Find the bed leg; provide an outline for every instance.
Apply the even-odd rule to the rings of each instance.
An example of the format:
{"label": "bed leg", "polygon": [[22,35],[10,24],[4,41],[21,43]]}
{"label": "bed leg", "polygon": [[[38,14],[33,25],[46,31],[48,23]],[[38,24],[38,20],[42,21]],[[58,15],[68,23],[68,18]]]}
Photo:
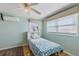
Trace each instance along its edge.
{"label": "bed leg", "polygon": [[59,51],[62,53],[63,53],[63,50]]}
{"label": "bed leg", "polygon": [[59,56],[59,53],[57,52],[54,54],[57,56]]}
{"label": "bed leg", "polygon": [[57,57],[59,55],[58,51],[57,53]]}
{"label": "bed leg", "polygon": [[63,52],[63,50],[61,50],[60,53],[61,55]]}
{"label": "bed leg", "polygon": [[52,55],[55,56],[56,54],[55,53],[51,55],[52,57]]}

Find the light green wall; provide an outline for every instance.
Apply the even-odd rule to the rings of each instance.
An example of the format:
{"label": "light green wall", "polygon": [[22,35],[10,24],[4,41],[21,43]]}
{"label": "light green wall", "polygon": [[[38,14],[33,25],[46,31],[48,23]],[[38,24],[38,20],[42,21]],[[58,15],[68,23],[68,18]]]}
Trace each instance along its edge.
{"label": "light green wall", "polygon": [[[61,35],[53,33],[46,33],[46,28],[47,30],[46,26],[46,22],[44,20],[42,23],[42,37],[54,42],[61,44],[65,49],[65,51],[66,51],[74,55],[78,55],[79,57],[79,37],[75,37],[63,35]],[[78,20],[78,22],[79,22],[79,21]],[[78,24],[79,26],[79,23]],[[79,29],[79,28],[78,27],[78,29]]]}
{"label": "light green wall", "polygon": [[26,43],[26,33],[28,29],[28,25],[27,20],[26,18],[18,18],[21,20],[18,22],[4,21],[3,22],[0,18],[0,49],[11,47],[19,46],[20,45],[24,43]]}

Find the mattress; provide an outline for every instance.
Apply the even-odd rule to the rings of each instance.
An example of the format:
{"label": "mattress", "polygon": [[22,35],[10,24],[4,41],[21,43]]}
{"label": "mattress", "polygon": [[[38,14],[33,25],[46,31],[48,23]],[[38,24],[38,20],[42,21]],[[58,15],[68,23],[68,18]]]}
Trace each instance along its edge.
{"label": "mattress", "polygon": [[29,44],[30,48],[32,51],[34,55],[39,56],[48,56],[55,53],[60,51],[64,49],[61,45],[54,42],[52,42],[42,38],[38,38],[40,39],[33,39],[29,40]]}

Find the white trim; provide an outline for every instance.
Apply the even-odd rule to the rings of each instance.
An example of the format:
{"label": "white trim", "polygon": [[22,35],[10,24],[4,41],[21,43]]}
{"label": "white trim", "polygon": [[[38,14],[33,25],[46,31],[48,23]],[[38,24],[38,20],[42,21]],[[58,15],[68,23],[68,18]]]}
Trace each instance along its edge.
{"label": "white trim", "polygon": [[67,54],[70,56],[76,56],[66,51],[63,52]]}
{"label": "white trim", "polygon": [[55,32],[51,32],[46,34],[52,34],[61,35],[70,36],[74,37],[78,37],[78,34],[71,34],[63,33]]}
{"label": "white trim", "polygon": [[11,49],[12,48],[19,47],[24,45],[26,44],[19,44],[21,45],[10,46],[11,47],[0,48],[0,50]]}

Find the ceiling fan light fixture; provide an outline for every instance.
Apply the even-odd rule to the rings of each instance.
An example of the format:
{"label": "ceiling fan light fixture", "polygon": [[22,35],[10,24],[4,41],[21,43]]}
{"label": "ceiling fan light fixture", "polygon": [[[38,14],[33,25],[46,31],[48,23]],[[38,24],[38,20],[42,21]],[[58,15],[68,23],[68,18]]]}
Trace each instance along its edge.
{"label": "ceiling fan light fixture", "polygon": [[22,6],[23,4],[23,8],[25,12],[32,11],[33,11],[40,15],[41,13],[37,10],[32,7],[33,6],[39,4],[37,3],[23,3]]}
{"label": "ceiling fan light fixture", "polygon": [[31,10],[31,7],[29,6],[24,8],[25,10],[25,12],[27,12]]}
{"label": "ceiling fan light fixture", "polygon": [[26,12],[30,11],[28,9],[24,9],[25,13]]}

